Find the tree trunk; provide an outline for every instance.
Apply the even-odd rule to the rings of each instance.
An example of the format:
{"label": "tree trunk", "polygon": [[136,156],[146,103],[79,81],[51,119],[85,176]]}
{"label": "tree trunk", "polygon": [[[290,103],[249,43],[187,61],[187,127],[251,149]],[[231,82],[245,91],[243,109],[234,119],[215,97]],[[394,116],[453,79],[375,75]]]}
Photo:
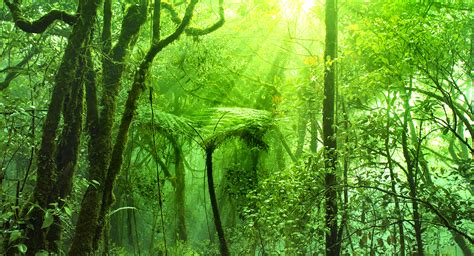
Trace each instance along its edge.
{"label": "tree trunk", "polygon": [[176,240],[186,241],[187,239],[186,225],[185,216],[185,172],[184,161],[181,149],[178,144],[175,138],[171,135],[167,137],[171,140],[174,149],[175,163],[175,168],[176,184],[175,189],[176,211],[177,216],[176,233]]}
{"label": "tree trunk", "polygon": [[[99,212],[98,222],[93,226],[96,231],[95,240],[95,249],[97,249],[97,241],[100,241],[107,215],[114,201],[113,196],[113,191],[116,179],[121,169],[123,158],[123,152],[128,140],[128,132],[138,106],[138,101],[140,96],[146,87],[146,83],[151,66],[156,55],[160,52],[167,46],[176,40],[184,31],[191,19],[194,8],[198,0],[193,0],[187,6],[185,15],[181,23],[173,33],[159,42],[152,44],[145,56],[134,76],[134,79],[125,104],[125,109],[122,115],[117,136],[116,137],[109,165],[107,169],[103,190],[102,198]],[[145,12],[133,12],[130,16],[136,18],[143,17]],[[144,11],[147,9],[141,6],[139,11]]]}
{"label": "tree trunk", "polygon": [[206,148],[206,163],[207,175],[209,195],[213,214],[214,218],[214,222],[218,236],[219,240],[220,250],[221,255],[225,256],[230,255],[225,237],[224,231],[222,225],[218,207],[217,202],[214,184],[213,176],[212,155],[214,151],[213,145]]}
{"label": "tree trunk", "polygon": [[335,86],[336,88],[336,67],[335,63],[337,42],[337,13],[335,0],[326,0],[326,31],[325,54],[324,89],[323,114],[323,140],[325,152],[324,154],[325,160],[325,202],[326,208],[325,221],[327,230],[326,235],[326,255],[331,256],[339,255],[337,213],[338,215],[337,203],[336,178],[336,163],[337,165],[336,142],[334,125]]}
{"label": "tree trunk", "polygon": [[408,115],[410,115],[410,106],[409,104],[410,94],[407,94],[405,101],[405,110],[403,122],[402,143],[403,154],[407,165],[407,180],[409,187],[412,204],[413,217],[414,221],[414,225],[416,244],[416,249],[414,253],[417,255],[424,255],[423,243],[422,238],[421,221],[421,217],[419,213],[419,207],[418,203],[415,199],[417,196],[417,179],[416,177],[417,173],[417,169],[415,165],[409,150],[408,145],[407,137],[408,129],[408,122],[409,120]]}
{"label": "tree trunk", "polygon": [[395,206],[395,213],[398,218],[398,226],[400,250],[399,255],[404,256],[405,254],[405,240],[403,222],[404,221],[403,214],[400,208],[400,201],[397,196],[396,185],[396,179],[393,166],[390,149],[390,132],[391,122],[390,115],[392,102],[390,99],[390,95],[389,93],[387,103],[387,111],[386,115],[387,120],[386,129],[385,148],[385,152],[387,156],[388,167],[390,172],[391,187],[391,191],[394,195],[393,198]]}
{"label": "tree trunk", "polygon": [[[26,233],[26,244],[28,248],[27,254],[32,255],[41,250],[49,250],[46,240],[46,233],[49,229],[42,229],[45,213],[43,209],[50,209],[52,201],[51,194],[57,175],[57,165],[55,157],[56,147],[56,138],[61,112],[63,106],[66,93],[75,86],[77,71],[79,64],[79,59],[82,47],[89,38],[91,30],[96,18],[99,0],[84,0],[79,2],[79,8],[80,17],[74,26],[63,56],[63,58],[55,78],[55,82],[47,114],[43,128],[43,132],[40,149],[38,155],[37,183],[32,198],[33,203],[37,205],[30,213],[27,221],[30,225]],[[72,134],[71,136],[80,136],[80,134]]]}
{"label": "tree trunk", "polygon": [[[121,79],[124,68],[124,60],[128,51],[133,45],[132,40],[138,33],[146,18],[145,14],[146,7],[135,5],[127,9],[127,12],[122,23],[122,29],[118,40],[114,47],[110,50],[110,56],[104,58],[103,61],[104,74],[103,78],[104,90],[101,103],[102,107],[102,111],[98,114],[93,95],[88,95],[88,130],[90,134],[89,149],[89,153],[88,157],[90,165],[88,172],[90,184],[84,195],[76,227],[75,235],[70,249],[70,253],[79,255],[91,253],[99,248],[99,243],[101,239],[102,231],[105,221],[103,217],[99,217],[101,202],[103,195],[104,185],[106,177],[106,171],[110,162],[112,149],[112,131],[115,117],[117,96],[121,83]],[[103,36],[104,50],[105,54],[109,53],[108,47],[110,42],[108,36]],[[104,30],[103,35],[108,34],[107,22],[107,18],[104,24]],[[91,87],[87,92],[96,93]],[[103,9],[107,10],[106,5]]]}
{"label": "tree trunk", "polygon": [[[337,251],[340,252],[341,250],[341,244],[343,238],[344,228],[347,234],[350,230],[347,230],[348,225],[347,224],[349,216],[348,209],[349,201],[348,180],[348,176],[350,165],[350,156],[351,154],[350,149],[349,138],[346,134],[344,137],[343,158],[343,187],[342,216],[341,221],[338,232],[338,245]],[[349,116],[344,99],[345,98],[341,98],[341,107],[343,118],[343,123],[344,131],[349,132]],[[348,238],[350,245],[352,245],[352,239],[349,233]]]}
{"label": "tree trunk", "polygon": [[307,110],[306,109],[302,109],[298,114],[297,136],[297,141],[295,154],[294,154],[296,159],[300,159],[301,155],[302,156],[304,144],[305,144],[305,140],[307,128],[308,119],[306,114]]}
{"label": "tree trunk", "polygon": [[[63,111],[64,125],[56,156],[56,161],[58,173],[58,177],[53,186],[50,199],[52,203],[56,203],[58,208],[63,208],[66,198],[70,193],[72,189],[74,174],[78,158],[83,118],[82,119],[83,109],[84,76],[86,71],[86,53],[87,49],[83,49],[80,54],[79,66],[77,72],[75,80],[65,98],[63,106]],[[59,216],[55,215],[53,223],[47,235],[47,239],[51,251],[59,254],[59,248],[57,243],[61,238],[61,222]],[[89,47],[87,43],[85,47]]]}

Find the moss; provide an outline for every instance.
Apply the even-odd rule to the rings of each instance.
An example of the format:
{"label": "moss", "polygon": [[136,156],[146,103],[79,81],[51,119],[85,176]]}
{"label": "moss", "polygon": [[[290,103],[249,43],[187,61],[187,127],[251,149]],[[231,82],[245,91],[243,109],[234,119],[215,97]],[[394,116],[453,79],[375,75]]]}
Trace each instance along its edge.
{"label": "moss", "polygon": [[80,214],[78,218],[76,227],[76,231],[72,245],[69,251],[69,255],[90,255],[94,252],[93,244],[95,236],[92,227],[96,227],[99,219],[98,213],[99,213],[98,205],[102,197],[101,186],[89,186],[84,196],[81,206],[81,214],[85,209],[89,215]]}

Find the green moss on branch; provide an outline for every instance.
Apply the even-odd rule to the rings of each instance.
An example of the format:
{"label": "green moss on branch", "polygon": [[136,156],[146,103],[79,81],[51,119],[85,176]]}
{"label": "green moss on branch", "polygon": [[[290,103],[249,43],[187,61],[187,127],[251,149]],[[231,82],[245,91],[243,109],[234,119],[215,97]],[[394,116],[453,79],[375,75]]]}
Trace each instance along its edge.
{"label": "green moss on branch", "polygon": [[20,8],[20,5],[18,1],[11,2],[8,0],[4,0],[5,5],[9,8],[16,26],[22,30],[29,33],[43,33],[51,24],[57,20],[62,21],[67,24],[72,26],[76,23],[77,19],[77,15],[73,15],[61,10],[52,10],[48,13],[36,20],[32,21],[24,17],[23,13]]}

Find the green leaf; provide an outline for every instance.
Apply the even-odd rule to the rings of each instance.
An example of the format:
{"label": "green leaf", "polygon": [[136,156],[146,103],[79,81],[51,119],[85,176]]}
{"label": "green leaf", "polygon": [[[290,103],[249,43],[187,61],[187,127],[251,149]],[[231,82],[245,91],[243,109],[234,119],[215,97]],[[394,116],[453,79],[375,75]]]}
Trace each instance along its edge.
{"label": "green leaf", "polygon": [[44,228],[48,228],[52,224],[54,219],[52,214],[48,211],[46,211],[45,214],[43,223],[41,227],[42,229]]}
{"label": "green leaf", "polygon": [[38,252],[34,255],[37,256],[48,256],[49,255],[48,252],[47,252],[43,250]]}
{"label": "green leaf", "polygon": [[19,230],[15,230],[11,232],[10,238],[10,242],[14,241],[21,237],[21,232]]}
{"label": "green leaf", "polygon": [[72,212],[71,208],[70,208],[66,206],[65,208],[64,206],[64,210],[67,216],[72,216]]}
{"label": "green leaf", "polygon": [[99,182],[96,180],[92,180],[91,183],[91,185],[95,187],[96,188],[98,188],[100,186],[100,182]]}
{"label": "green leaf", "polygon": [[14,214],[14,212],[12,211],[8,211],[4,213],[0,216],[0,219],[2,219],[6,220],[11,218]]}
{"label": "green leaf", "polygon": [[18,249],[19,252],[23,254],[26,253],[27,249],[27,246],[26,245],[21,243],[21,244],[16,245]]}

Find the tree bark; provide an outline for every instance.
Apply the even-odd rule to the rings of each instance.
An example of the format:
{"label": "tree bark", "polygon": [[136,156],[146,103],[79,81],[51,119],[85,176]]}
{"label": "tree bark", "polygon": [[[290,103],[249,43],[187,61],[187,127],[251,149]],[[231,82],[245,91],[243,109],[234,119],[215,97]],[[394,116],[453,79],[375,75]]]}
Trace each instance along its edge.
{"label": "tree bark", "polygon": [[88,88],[88,109],[88,130],[90,135],[88,159],[90,164],[88,171],[90,184],[84,195],[76,227],[75,235],[70,250],[70,254],[74,255],[89,254],[98,249],[101,240],[102,230],[105,223],[104,218],[99,217],[101,203],[106,175],[106,171],[110,162],[112,149],[112,131],[115,117],[117,96],[122,82],[121,79],[125,65],[124,60],[129,50],[132,46],[131,41],[138,33],[146,18],[145,12],[146,6],[133,6],[127,9],[127,12],[122,23],[122,29],[118,41],[111,50],[110,39],[108,35],[110,31],[109,1],[105,1],[104,6],[103,50],[105,55],[102,65],[104,70],[102,80],[104,86],[104,90],[101,99],[102,111],[98,112],[95,88]]}
{"label": "tree bark", "polygon": [[213,175],[212,157],[214,150],[214,146],[212,145],[206,148],[206,165],[208,185],[209,194],[213,215],[214,222],[218,236],[220,248],[221,255],[225,256],[230,255],[225,237],[224,231],[222,225],[218,207],[217,202],[214,184]]}
{"label": "tree bark", "polygon": [[145,56],[134,76],[134,80],[126,101],[119,128],[116,138],[104,183],[102,197],[97,224],[93,224],[96,231],[95,241],[100,241],[106,217],[114,201],[113,196],[113,189],[115,185],[115,181],[120,171],[123,160],[123,152],[128,140],[128,132],[132,121],[138,106],[138,101],[140,96],[146,87],[146,83],[151,66],[156,55],[160,52],[167,46],[179,38],[191,20],[194,8],[198,0],[192,0],[187,7],[182,22],[174,32],[164,39],[152,44]]}
{"label": "tree bark", "polygon": [[[56,161],[58,173],[57,179],[54,183],[52,188],[50,202],[57,204],[58,208],[62,209],[65,203],[66,198],[70,193],[72,189],[74,175],[78,158],[83,119],[82,117],[83,111],[84,76],[86,72],[86,54],[88,42],[80,53],[79,65],[74,82],[66,95],[62,110],[63,114],[64,123],[61,137],[56,154]],[[59,254],[59,248],[57,243],[61,238],[62,225],[59,216],[55,215],[53,223],[47,234],[48,243],[51,251]]]}
{"label": "tree bark", "polygon": [[325,165],[325,206],[326,210],[325,217],[325,222],[327,231],[325,236],[326,244],[326,255],[331,256],[339,255],[337,213],[338,215],[336,186],[337,181],[336,172],[337,157],[336,150],[336,142],[334,124],[335,86],[336,88],[336,67],[335,63],[337,42],[337,19],[336,0],[326,0],[326,15],[325,19],[326,23],[325,61],[324,84],[323,119],[323,137]]}
{"label": "tree bark", "polygon": [[[176,182],[172,183],[175,188],[175,204],[177,217],[177,221],[175,229],[175,237],[176,241],[186,241],[187,239],[186,223],[185,216],[185,169],[183,155],[180,147],[176,138],[171,134],[165,134],[165,136],[171,143],[174,150],[174,156],[175,172]],[[158,159],[158,156],[155,157]],[[169,172],[168,175],[169,178]]]}
{"label": "tree bark", "polygon": [[[43,132],[40,149],[38,155],[37,183],[35,187],[32,199],[32,203],[36,205],[30,213],[28,217],[27,222],[31,228],[28,228],[26,232],[26,244],[28,248],[27,254],[32,255],[41,250],[49,250],[46,238],[47,229],[42,229],[46,209],[50,209],[52,201],[51,194],[53,190],[54,183],[57,178],[57,165],[55,157],[56,147],[56,136],[62,110],[66,93],[75,86],[80,53],[83,45],[89,38],[91,30],[95,20],[97,7],[100,1],[98,0],[84,0],[79,3],[80,18],[74,26],[63,56],[61,63],[55,78],[55,82],[47,114],[43,128]],[[73,134],[70,136],[81,136],[78,134]]]}

